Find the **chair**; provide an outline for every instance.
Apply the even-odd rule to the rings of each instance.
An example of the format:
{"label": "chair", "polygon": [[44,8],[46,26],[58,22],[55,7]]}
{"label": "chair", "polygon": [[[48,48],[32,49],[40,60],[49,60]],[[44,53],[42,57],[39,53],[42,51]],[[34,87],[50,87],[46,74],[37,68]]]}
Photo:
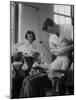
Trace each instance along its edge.
{"label": "chair", "polygon": [[62,82],[62,89],[64,89],[64,91],[63,95],[73,95],[74,93],[74,68],[73,63],[72,63],[67,73],[65,78]]}

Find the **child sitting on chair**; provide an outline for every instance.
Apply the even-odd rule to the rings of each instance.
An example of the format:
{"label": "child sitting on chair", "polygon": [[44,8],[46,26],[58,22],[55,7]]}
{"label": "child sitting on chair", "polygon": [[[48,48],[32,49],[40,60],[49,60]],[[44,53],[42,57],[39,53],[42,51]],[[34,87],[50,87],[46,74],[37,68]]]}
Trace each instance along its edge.
{"label": "child sitting on chair", "polygon": [[35,52],[33,55],[34,59],[34,64],[32,66],[31,70],[29,74],[31,75],[36,74],[43,71],[44,73],[45,71],[45,70],[49,69],[46,67],[48,67],[47,63],[46,63],[42,61],[42,57],[39,52]]}

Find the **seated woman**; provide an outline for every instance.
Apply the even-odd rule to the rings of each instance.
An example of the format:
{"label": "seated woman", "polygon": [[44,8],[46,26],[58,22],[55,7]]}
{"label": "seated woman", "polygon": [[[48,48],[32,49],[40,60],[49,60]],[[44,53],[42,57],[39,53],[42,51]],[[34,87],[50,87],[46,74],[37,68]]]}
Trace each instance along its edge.
{"label": "seated woman", "polygon": [[[32,30],[28,30],[25,35],[25,47],[23,52],[24,52],[25,65],[22,67],[24,70],[29,70],[29,72],[31,68],[33,63],[34,63],[33,56],[32,56],[35,52],[39,52],[39,47],[38,49],[37,44],[35,40],[36,40],[36,38],[35,34]],[[26,69],[26,61],[28,66]]]}
{"label": "seated woman", "polygon": [[[12,56],[17,55],[18,52],[22,53],[22,55],[21,56],[23,56],[24,59],[24,65],[22,66],[22,69],[25,71],[25,70],[28,70],[30,67],[32,67],[32,64],[33,64],[32,53],[34,53],[34,52],[39,51],[38,47],[37,47],[37,45],[35,41],[36,40],[35,33],[32,30],[29,30],[26,32],[26,34],[25,34],[25,41],[21,43],[18,43],[13,46],[12,53],[11,54]],[[27,66],[27,64],[29,65]],[[26,64],[27,61],[27,64]],[[31,61],[29,62],[29,61]],[[28,60],[29,59],[29,60]],[[29,67],[29,68],[28,67]]]}

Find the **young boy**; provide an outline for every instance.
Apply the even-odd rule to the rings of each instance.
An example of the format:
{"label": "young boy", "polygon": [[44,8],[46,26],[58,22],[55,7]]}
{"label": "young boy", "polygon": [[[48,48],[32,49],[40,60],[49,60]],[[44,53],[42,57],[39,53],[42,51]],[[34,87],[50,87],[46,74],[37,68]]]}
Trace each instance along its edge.
{"label": "young boy", "polygon": [[36,74],[40,72],[46,72],[44,71],[48,69],[48,64],[42,61],[42,56],[44,55],[40,55],[40,53],[39,52],[35,52],[33,55],[34,59],[34,64],[32,66],[31,70],[29,74],[32,75]]}

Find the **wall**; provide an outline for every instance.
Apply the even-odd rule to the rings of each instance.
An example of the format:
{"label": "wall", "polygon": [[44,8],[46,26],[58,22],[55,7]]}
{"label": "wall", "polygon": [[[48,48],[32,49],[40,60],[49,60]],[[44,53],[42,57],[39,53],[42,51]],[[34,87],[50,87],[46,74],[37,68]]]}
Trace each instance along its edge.
{"label": "wall", "polygon": [[20,15],[20,19],[19,17],[20,22],[19,26],[20,30],[19,31],[20,37],[19,38],[19,42],[23,42],[25,39],[25,34],[27,31],[28,30],[34,30],[34,32],[35,32],[37,36],[35,37],[37,37],[38,40],[38,35],[37,35],[38,33],[38,26],[37,25],[38,21],[37,23],[38,14],[37,10],[34,8],[32,8],[23,4],[23,5],[20,6],[20,12],[21,10]]}
{"label": "wall", "polygon": [[42,4],[39,5],[40,12],[40,16],[39,19],[40,17],[39,21],[40,19],[39,23],[40,21],[39,26],[39,35],[40,41],[44,41],[43,42],[41,45],[42,50],[43,54],[45,54],[44,60],[48,63],[51,63],[52,59],[52,57],[50,52],[49,41],[49,36],[51,35],[46,32],[43,32],[42,30],[42,26],[44,21],[47,17],[51,17],[49,18],[53,19],[53,5],[44,4],[40,5]]}

